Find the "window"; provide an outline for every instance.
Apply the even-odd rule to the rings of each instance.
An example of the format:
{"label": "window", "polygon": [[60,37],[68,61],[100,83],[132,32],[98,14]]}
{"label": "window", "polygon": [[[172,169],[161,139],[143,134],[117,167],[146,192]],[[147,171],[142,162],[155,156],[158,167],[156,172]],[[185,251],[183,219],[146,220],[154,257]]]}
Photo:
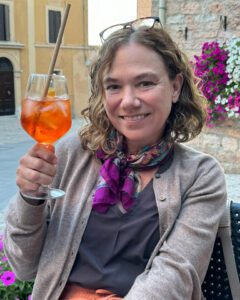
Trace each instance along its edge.
{"label": "window", "polygon": [[56,43],[57,38],[61,23],[61,12],[59,11],[50,10],[48,11],[49,27],[49,43]]}
{"label": "window", "polygon": [[62,71],[61,73],[61,70],[56,70],[56,68],[53,72],[53,74],[57,75],[61,75]]}
{"label": "window", "polygon": [[8,41],[10,40],[9,15],[9,7],[8,5],[0,4],[0,40],[3,41]]}

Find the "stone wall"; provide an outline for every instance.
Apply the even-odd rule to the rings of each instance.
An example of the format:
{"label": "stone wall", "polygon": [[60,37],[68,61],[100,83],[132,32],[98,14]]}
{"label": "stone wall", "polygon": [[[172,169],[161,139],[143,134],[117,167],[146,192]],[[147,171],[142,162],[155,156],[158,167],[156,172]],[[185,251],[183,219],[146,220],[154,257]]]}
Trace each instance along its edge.
{"label": "stone wall", "polygon": [[190,146],[194,148],[202,151],[212,155],[220,162],[224,169],[226,173],[240,174],[240,121],[230,121],[229,123],[225,122],[221,125],[210,128],[204,128],[203,132],[197,137],[193,140],[187,143]]}
{"label": "stone wall", "polygon": [[[220,40],[224,40],[228,38],[240,36],[240,1],[236,0],[220,0],[216,1],[212,0],[166,0],[166,28],[177,43],[191,56],[195,53],[200,51],[202,43],[205,41]],[[159,0],[152,0],[152,15],[159,15]]]}

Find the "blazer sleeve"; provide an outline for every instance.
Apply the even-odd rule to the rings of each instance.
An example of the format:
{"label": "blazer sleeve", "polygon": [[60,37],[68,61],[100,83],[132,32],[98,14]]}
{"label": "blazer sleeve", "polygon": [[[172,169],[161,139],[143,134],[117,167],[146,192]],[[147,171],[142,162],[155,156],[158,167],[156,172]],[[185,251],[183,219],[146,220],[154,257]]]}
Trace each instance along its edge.
{"label": "blazer sleeve", "polygon": [[43,204],[36,206],[30,205],[22,198],[20,194],[16,194],[14,201],[10,202],[6,216],[6,223],[4,235],[4,250],[10,265],[16,275],[17,278],[21,280],[33,280],[36,274],[40,256],[45,238],[47,227],[48,206],[46,200]]}
{"label": "blazer sleeve", "polygon": [[[187,186],[185,181],[192,181],[187,188],[179,194],[175,191],[175,197],[181,197],[179,210],[171,225],[163,235],[165,236],[159,246],[150,267],[137,277],[131,289],[124,299],[129,300],[141,299],[144,300],[201,300],[201,285],[206,273],[209,263],[218,228],[219,223],[225,207],[227,197],[225,179],[224,173],[216,160],[206,155],[197,165],[194,172],[194,164],[189,169],[188,174],[180,184],[174,177],[171,184],[176,183],[177,187],[171,187],[176,190],[180,190],[183,185]],[[181,177],[182,168],[175,176]]]}
{"label": "blazer sleeve", "polygon": [[[52,200],[46,201],[42,204],[37,206],[29,204],[21,197],[19,192],[11,201],[6,213],[5,218],[4,243],[4,249],[10,265],[19,280],[32,280],[36,275],[46,238],[48,229],[48,225],[56,201]],[[76,134],[68,137],[59,142],[56,148],[56,154],[58,158],[58,164],[57,173],[52,184],[53,187],[61,188],[60,185],[67,162],[70,164],[68,156],[69,149],[73,149],[73,152],[79,148],[79,140]],[[69,177],[68,174],[65,176]]]}

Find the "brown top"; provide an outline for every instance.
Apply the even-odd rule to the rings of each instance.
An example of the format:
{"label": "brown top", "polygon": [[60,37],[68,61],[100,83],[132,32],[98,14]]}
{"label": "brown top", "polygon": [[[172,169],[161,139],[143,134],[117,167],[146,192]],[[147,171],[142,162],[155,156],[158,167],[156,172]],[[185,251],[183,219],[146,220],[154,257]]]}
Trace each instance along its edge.
{"label": "brown top", "polygon": [[74,282],[79,284],[83,287],[94,289],[102,288],[110,291],[122,297],[125,296],[130,289],[136,277],[143,272],[150,257],[152,252],[160,238],[158,213],[153,188],[152,181],[139,193],[138,197],[130,211],[126,213],[122,213],[117,205],[111,206],[105,214],[92,210],[89,220],[84,233],[74,265],[69,278],[69,282]]}

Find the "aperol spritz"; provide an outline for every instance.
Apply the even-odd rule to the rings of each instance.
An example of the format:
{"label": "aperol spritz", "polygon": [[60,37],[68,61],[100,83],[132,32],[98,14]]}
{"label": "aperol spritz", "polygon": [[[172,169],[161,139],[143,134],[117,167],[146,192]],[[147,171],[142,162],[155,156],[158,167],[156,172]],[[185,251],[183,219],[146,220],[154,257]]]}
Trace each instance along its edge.
{"label": "aperol spritz", "polygon": [[[22,101],[21,122],[23,128],[34,140],[45,145],[53,144],[55,142],[65,134],[71,128],[71,109],[66,80],[65,76],[61,75],[31,74],[28,81],[25,97]],[[64,192],[58,189],[50,189],[45,187],[41,187],[41,192],[37,191],[26,196],[35,199],[56,198],[64,196]]]}

